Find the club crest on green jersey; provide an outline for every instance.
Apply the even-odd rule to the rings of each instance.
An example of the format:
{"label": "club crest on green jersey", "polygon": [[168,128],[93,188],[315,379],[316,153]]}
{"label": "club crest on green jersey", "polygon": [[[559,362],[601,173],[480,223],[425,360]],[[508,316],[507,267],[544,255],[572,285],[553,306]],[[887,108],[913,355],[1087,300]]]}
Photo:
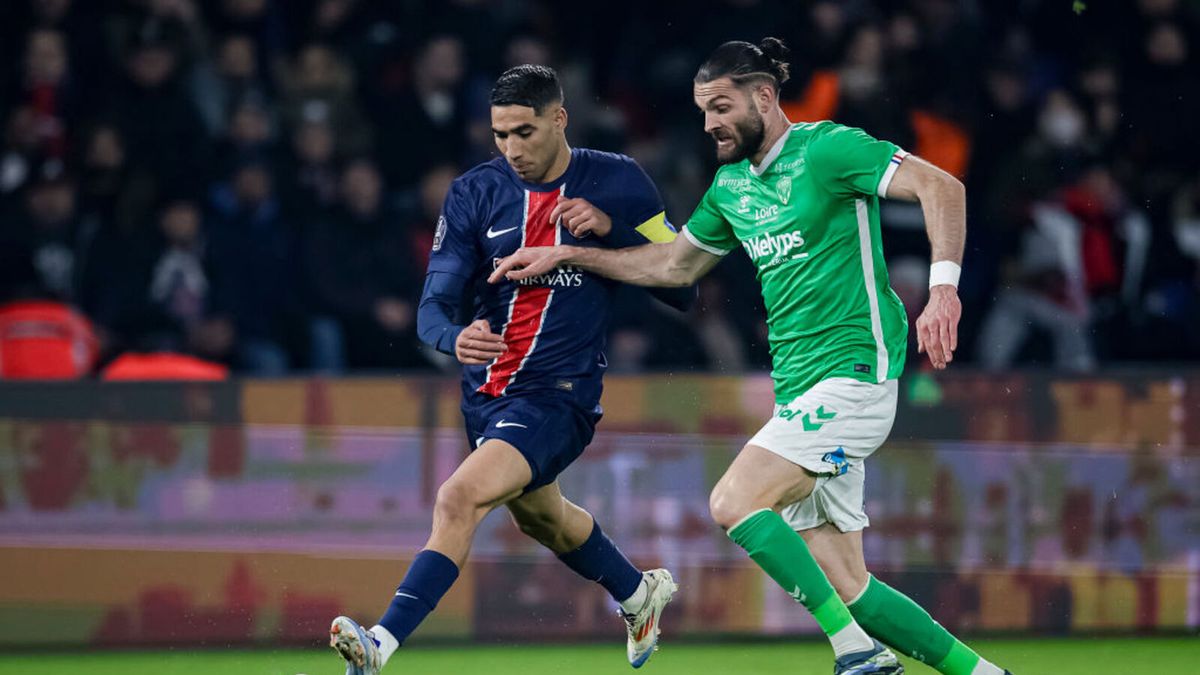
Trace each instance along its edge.
{"label": "club crest on green jersey", "polygon": [[789,176],[783,176],[776,182],[776,189],[782,204],[787,205],[790,199],[792,187],[792,178]]}

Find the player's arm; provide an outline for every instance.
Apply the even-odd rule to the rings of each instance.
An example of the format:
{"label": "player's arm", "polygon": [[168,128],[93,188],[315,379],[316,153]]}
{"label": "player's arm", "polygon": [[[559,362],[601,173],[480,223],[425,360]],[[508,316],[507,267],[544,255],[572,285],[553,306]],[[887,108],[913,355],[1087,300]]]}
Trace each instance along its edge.
{"label": "player's arm", "polygon": [[596,274],[629,284],[652,287],[685,287],[693,284],[719,262],[720,256],[696,247],[685,237],[677,237],[674,241],[667,243],[654,243],[619,249],[566,246],[538,247],[523,248],[501,260],[489,278],[489,282],[496,283],[505,278],[516,281],[548,272],[561,265],[574,265]]}
{"label": "player's arm", "polygon": [[[653,181],[633,159],[624,158],[619,170],[614,171],[613,179],[619,186],[621,198],[612,203],[613,212],[611,216],[585,199],[560,197],[551,217],[554,222],[561,222],[577,239],[594,234],[608,247],[617,249],[640,246],[649,243],[670,243],[678,234],[667,219],[663,202]],[[680,311],[687,311],[698,297],[698,289],[692,286],[651,288],[648,292],[667,305]]]}
{"label": "player's arm", "polygon": [[[664,211],[660,210],[637,225],[614,224],[608,216],[585,200],[576,199],[577,205],[568,210],[562,221],[577,239],[589,232],[599,235],[608,247],[620,249],[639,246],[651,243],[670,243],[676,239],[677,233],[667,220]],[[687,311],[698,297],[698,289],[690,284],[682,287],[663,287],[651,288],[648,292],[669,306],[680,311]]]}
{"label": "player's arm", "polygon": [[737,239],[721,214],[710,186],[683,230],[684,236],[678,236],[669,242],[658,242],[613,250],[596,248],[556,247],[522,249],[501,261],[488,279],[493,284],[506,277],[515,280],[547,272],[562,264],[574,264],[599,275],[634,285],[653,287],[689,287],[714,267],[724,255],[737,246]]}
{"label": "player's arm", "polygon": [[483,365],[502,354],[505,348],[502,337],[492,332],[487,320],[479,319],[467,326],[458,325],[456,319],[466,286],[480,260],[480,254],[470,235],[469,226],[473,221],[473,206],[466,191],[457,180],[448,193],[438,223],[425,284],[417,313],[417,331],[420,339],[440,352],[455,356],[461,363],[468,365]]}
{"label": "player's arm", "polygon": [[953,176],[920,158],[911,155],[904,158],[885,190],[887,198],[919,202],[923,212],[931,248],[930,300],[915,324],[918,341],[918,351],[927,353],[935,368],[942,369],[951,361],[957,345],[957,327],[962,311],[957,289],[966,235],[966,199],[964,185]]}

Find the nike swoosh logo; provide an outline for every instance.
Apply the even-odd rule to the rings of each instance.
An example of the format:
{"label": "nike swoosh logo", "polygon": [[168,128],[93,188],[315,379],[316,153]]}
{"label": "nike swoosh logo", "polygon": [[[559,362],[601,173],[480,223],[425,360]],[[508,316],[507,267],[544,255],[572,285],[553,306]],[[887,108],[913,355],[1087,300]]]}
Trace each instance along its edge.
{"label": "nike swoosh logo", "polygon": [[504,230],[494,231],[491,227],[487,230],[486,234],[489,239],[494,238],[515,230],[521,226],[515,226]]}
{"label": "nike swoosh logo", "polygon": [[496,427],[499,428],[513,427],[528,428],[525,424],[506,422],[504,419],[496,423]]}
{"label": "nike swoosh logo", "polygon": [[408,598],[416,600],[420,600],[417,596],[401,591],[396,591],[395,596]]}

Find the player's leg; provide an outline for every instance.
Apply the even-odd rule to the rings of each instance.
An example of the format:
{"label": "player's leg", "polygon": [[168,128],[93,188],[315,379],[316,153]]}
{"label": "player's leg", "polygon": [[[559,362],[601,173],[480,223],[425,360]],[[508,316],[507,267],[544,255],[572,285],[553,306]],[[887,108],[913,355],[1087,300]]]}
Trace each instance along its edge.
{"label": "player's leg", "polygon": [[753,561],[811,613],[830,640],[837,658],[876,651],[876,644],[857,624],[810,552],[806,543],[778,513],[779,509],[808,497],[815,487],[817,478],[811,471],[775,453],[750,443],[742,450],[713,490],[710,500],[710,508],[714,521],[727,531],[730,538],[747,552]]}
{"label": "player's leg", "polygon": [[861,530],[843,532],[834,525],[828,522],[800,532],[815,558],[857,621],[869,634],[897,650],[933,667],[944,675],[1003,675],[1003,670],[983,659],[939,624],[923,609],[908,597],[869,574],[864,560]]}
{"label": "player's leg", "polygon": [[585,510],[563,497],[557,481],[510,501],[507,506],[515,523],[521,531],[554,552],[562,562],[582,577],[600,584],[619,603],[631,599],[636,593],[645,596],[641,573],[603,532],[593,517]]}
{"label": "player's leg", "polygon": [[556,553],[560,560],[579,575],[603,586],[620,605],[627,632],[627,657],[634,668],[643,665],[653,653],[658,641],[660,616],[678,587],[667,569],[656,569],[643,572],[636,568],[605,534],[592,516],[585,510],[566,499],[555,482],[512,501],[507,504],[515,522],[522,531]]}
{"label": "player's leg", "polygon": [[435,607],[457,578],[468,553],[476,528],[485,515],[496,507],[520,495],[533,476],[528,460],[513,446],[502,440],[490,439],[480,445],[438,490],[434,507],[432,532],[425,546],[415,557],[386,611],[368,636],[357,623],[345,617],[337,617],[331,628],[331,644],[354,666],[368,674],[376,673],[397,649]]}

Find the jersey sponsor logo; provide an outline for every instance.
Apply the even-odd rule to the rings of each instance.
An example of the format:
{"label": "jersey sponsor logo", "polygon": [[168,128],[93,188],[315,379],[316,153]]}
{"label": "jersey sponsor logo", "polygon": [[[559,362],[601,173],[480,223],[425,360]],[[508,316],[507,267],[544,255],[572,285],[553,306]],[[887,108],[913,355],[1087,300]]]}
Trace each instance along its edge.
{"label": "jersey sponsor logo", "polygon": [[800,158],[784,163],[777,165],[777,171],[782,172],[795,169],[801,166],[805,163],[805,157],[800,157]]}
{"label": "jersey sponsor logo", "polygon": [[441,249],[445,236],[447,228],[447,223],[444,215],[440,215],[436,225],[433,243],[432,247],[432,251],[436,252]]}
{"label": "jersey sponsor logo", "polygon": [[776,182],[776,189],[782,204],[787,205],[790,199],[792,188],[792,178],[789,176],[783,176]]}
{"label": "jersey sponsor logo", "polygon": [[763,268],[769,268],[787,261],[803,259],[809,256],[808,252],[796,251],[804,246],[805,240],[799,232],[785,232],[775,235],[767,234],[741,242],[749,257]]}
{"label": "jersey sponsor logo", "polygon": [[515,230],[521,226],[514,226],[509,228],[501,230],[495,230],[491,227],[487,230],[486,235],[489,239],[495,238],[502,235]]}
{"label": "jersey sponsor logo", "polygon": [[757,225],[760,225],[765,221],[777,219],[781,207],[778,204],[759,208],[756,209],[754,214]]}
{"label": "jersey sponsor logo", "polygon": [[[513,282],[520,286],[549,287],[562,287],[567,288],[582,287],[584,280],[584,271],[576,266],[565,265],[549,272]],[[499,266],[501,258],[493,258],[493,269]]]}
{"label": "jersey sponsor logo", "polygon": [[732,192],[738,192],[743,191],[749,188],[751,182],[749,178],[722,177],[717,180],[718,187],[726,188]]}

